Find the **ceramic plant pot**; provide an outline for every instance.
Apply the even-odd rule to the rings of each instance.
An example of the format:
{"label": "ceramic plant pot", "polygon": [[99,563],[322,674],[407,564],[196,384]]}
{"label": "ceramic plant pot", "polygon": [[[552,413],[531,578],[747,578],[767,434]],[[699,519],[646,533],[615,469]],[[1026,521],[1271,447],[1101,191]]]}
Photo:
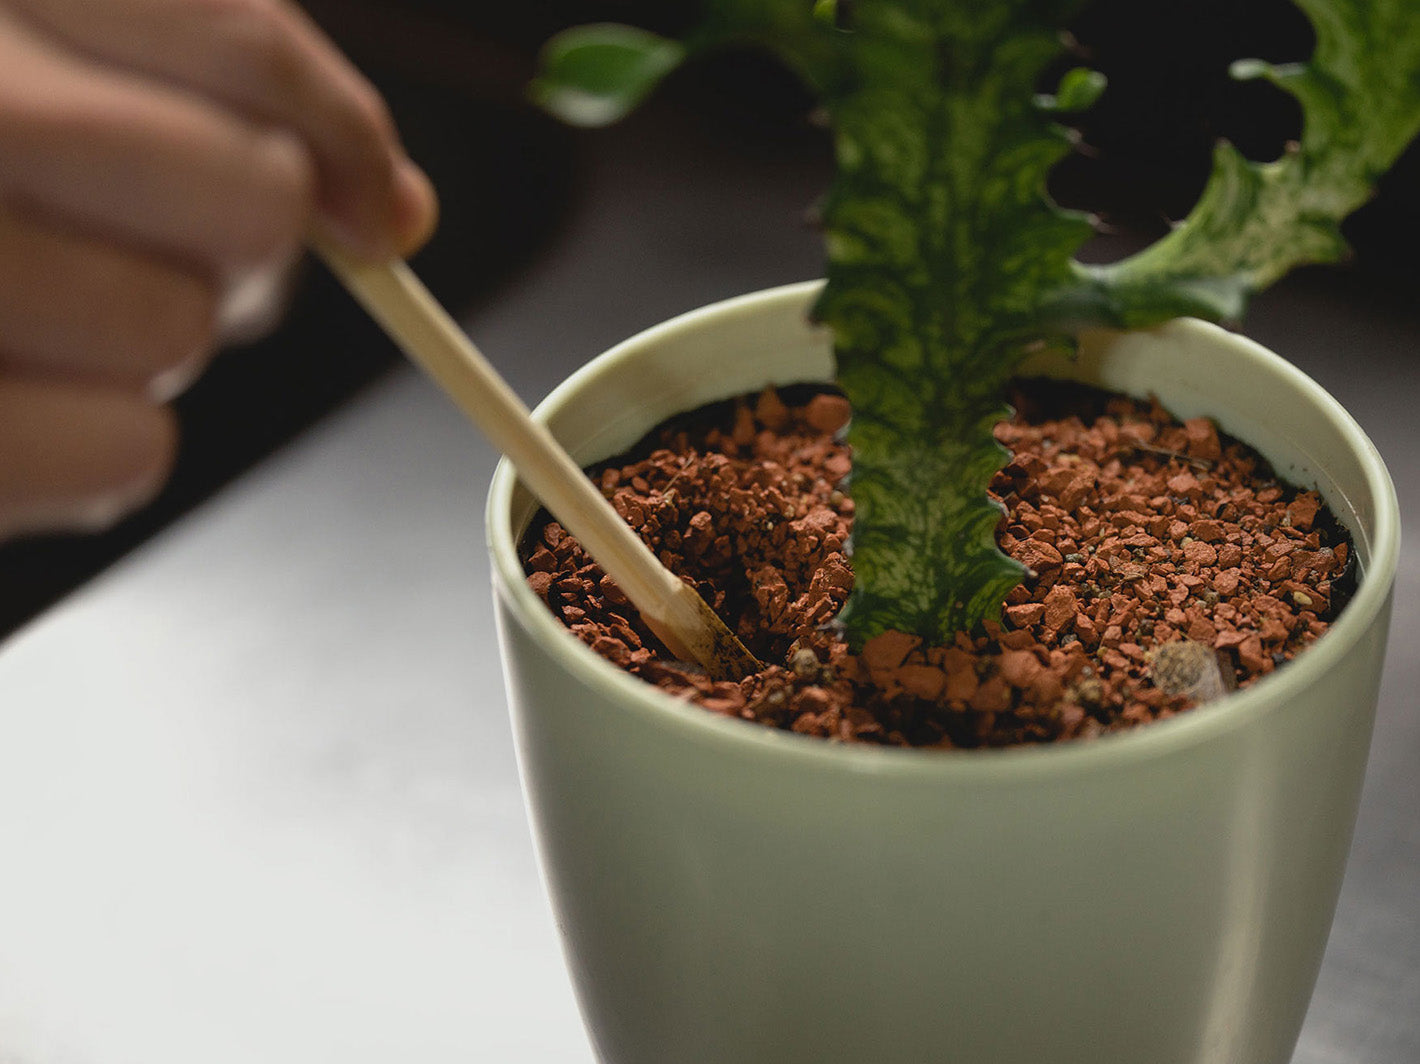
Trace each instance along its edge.
{"label": "ceramic plant pot", "polygon": [[[498,615],[523,777],[545,875],[588,1026],[604,1064],[1125,1064],[1282,1064],[1290,1058],[1321,960],[1348,852],[1374,716],[1399,539],[1395,492],[1378,454],[1354,421],[1310,379],[1262,347],[1207,324],[1183,320],[1149,332],[1085,336],[1082,357],[1052,370],[1139,396],[1154,392],[1179,416],[1208,415],[1262,451],[1291,482],[1316,487],[1353,536],[1363,570],[1359,590],[1328,633],[1297,659],[1239,694],[1132,732],[1061,746],[958,752],[846,747],[723,718],[676,700],[612,667],[567,632],[525,584],[515,546],[535,507],[505,462],[494,479],[488,516]],[[626,341],[569,379],[538,411],[578,459],[588,463],[622,451],[666,416],[769,384],[831,379],[828,338],[804,323],[815,285],[796,285],[736,299],[683,316]]]}

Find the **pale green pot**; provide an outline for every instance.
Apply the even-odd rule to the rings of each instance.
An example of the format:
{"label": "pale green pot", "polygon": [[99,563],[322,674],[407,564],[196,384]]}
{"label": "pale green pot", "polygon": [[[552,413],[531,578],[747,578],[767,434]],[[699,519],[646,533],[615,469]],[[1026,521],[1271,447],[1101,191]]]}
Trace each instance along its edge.
{"label": "pale green pot", "polygon": [[[1181,717],[1097,741],[1002,751],[938,752],[846,747],[726,719],[678,701],[614,668],[568,633],[524,583],[515,546],[535,507],[505,462],[495,476],[487,515],[498,615],[521,766],[541,861],[588,1028],[604,1064],[1282,1064],[1290,1058],[1324,949],[1351,837],[1375,709],[1400,534],[1394,490],[1378,454],[1354,421],[1314,382],[1262,347],[1202,322],[1180,321],[1150,332],[1086,336],[1080,361],[1052,369],[1140,396],[1153,391],[1180,416],[1206,414],[1262,451],[1289,480],[1315,486],[1353,534],[1365,576],[1332,631],[1296,660],[1245,691]],[[816,285],[794,285],[707,307],[637,335],[572,376],[538,410],[575,457],[586,463],[618,453],[664,417],[768,384],[831,379],[828,338],[804,323]]]}

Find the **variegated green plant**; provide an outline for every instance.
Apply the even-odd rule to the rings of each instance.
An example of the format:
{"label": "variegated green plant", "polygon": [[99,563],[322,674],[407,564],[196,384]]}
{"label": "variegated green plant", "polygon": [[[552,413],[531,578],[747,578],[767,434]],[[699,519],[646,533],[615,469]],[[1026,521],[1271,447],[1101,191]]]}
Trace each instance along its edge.
{"label": "variegated green plant", "polygon": [[548,44],[535,92],[545,106],[571,120],[595,125],[625,114],[685,57],[726,44],[754,44],[779,54],[817,94],[833,128],[838,174],[823,207],[829,281],[814,311],[835,335],[839,382],[852,403],[855,590],[841,618],[855,642],[892,628],[940,642],[994,615],[1024,571],[994,545],[999,513],[985,490],[1006,456],[993,437],[1007,381],[1029,349],[1064,343],[1083,325],[1145,326],[1179,315],[1236,320],[1251,294],[1300,263],[1335,260],[1346,251],[1338,223],[1368,198],[1374,182],[1420,130],[1420,25],[1411,0],[1296,0],[1316,28],[1317,46],[1309,62],[1280,68],[1253,61],[1234,65],[1235,77],[1266,77],[1298,99],[1305,119],[1302,139],[1274,162],[1254,163],[1220,143],[1206,190],[1187,219],[1156,244],[1111,266],[1082,266],[1074,256],[1093,231],[1087,217],[1058,209],[1045,194],[1047,172],[1070,148],[1052,112],[1086,109],[1103,86],[1088,70],[1071,71],[1052,98],[1035,94],[1039,78],[1061,53],[1061,29],[1082,0],[857,0],[841,9],[829,0],[705,0],[705,20],[687,40],[677,43],[631,27],[604,25],[569,30]]}

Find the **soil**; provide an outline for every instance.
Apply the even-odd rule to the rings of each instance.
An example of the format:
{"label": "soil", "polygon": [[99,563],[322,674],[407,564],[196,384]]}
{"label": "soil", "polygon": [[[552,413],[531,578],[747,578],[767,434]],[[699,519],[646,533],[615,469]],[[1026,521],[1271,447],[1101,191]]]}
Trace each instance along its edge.
{"label": "soil", "polygon": [[818,387],[799,386],[706,407],[663,424],[627,455],[589,471],[605,495],[673,571],[690,581],[767,667],[738,683],[712,681],[694,666],[671,659],[619,592],[557,523],[541,513],[522,544],[529,583],[557,616],[596,652],[641,678],[716,713],[839,741],[912,746],[981,747],[1087,738],[1163,719],[1273,671],[1325,632],[1352,584],[1350,543],[1314,492],[1291,489],[1247,445],[1221,434],[1209,419],[1176,420],[1156,402],[1139,402],[1080,386],[1025,381],[1012,399],[1017,415],[995,431],[1014,457],[993,481],[992,494],[1005,507],[997,542],[1030,571],[1005,602],[1002,620],[944,646],[926,646],[915,636],[889,631],[853,654],[833,623],[854,582],[848,546],[854,502],[839,486],[852,464],[841,435],[851,413],[846,398]]}

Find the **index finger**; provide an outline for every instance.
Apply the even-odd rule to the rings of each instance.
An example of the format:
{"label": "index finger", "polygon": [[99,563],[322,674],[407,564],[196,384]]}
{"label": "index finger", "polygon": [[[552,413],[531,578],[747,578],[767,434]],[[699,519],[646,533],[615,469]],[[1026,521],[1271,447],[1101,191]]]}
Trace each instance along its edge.
{"label": "index finger", "polygon": [[98,59],[175,83],[264,122],[292,130],[306,142],[317,164],[318,210],[327,226],[354,250],[372,259],[407,254],[428,238],[437,206],[431,185],[403,150],[383,98],[308,17],[288,0],[53,0],[10,0],[38,26]]}

